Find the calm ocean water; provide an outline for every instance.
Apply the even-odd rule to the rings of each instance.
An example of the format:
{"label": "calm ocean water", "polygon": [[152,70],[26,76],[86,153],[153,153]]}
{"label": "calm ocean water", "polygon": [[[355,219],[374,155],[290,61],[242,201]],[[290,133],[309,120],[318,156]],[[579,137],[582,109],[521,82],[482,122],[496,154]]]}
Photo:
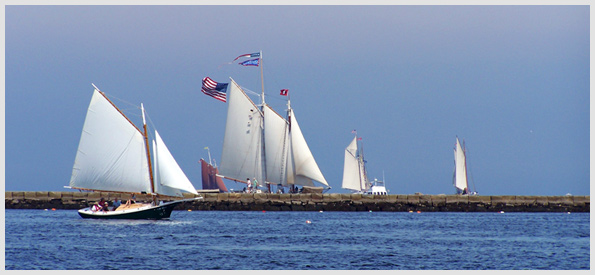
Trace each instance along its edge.
{"label": "calm ocean water", "polygon": [[338,212],[258,212],[174,211],[170,220],[150,221],[108,221],[81,219],[74,210],[5,210],[5,270],[14,270],[128,269],[209,270],[267,270],[271,269],[292,270],[361,270],[451,270],[455,269],[506,270],[538,269],[555,270],[590,270],[590,213],[436,213]]}

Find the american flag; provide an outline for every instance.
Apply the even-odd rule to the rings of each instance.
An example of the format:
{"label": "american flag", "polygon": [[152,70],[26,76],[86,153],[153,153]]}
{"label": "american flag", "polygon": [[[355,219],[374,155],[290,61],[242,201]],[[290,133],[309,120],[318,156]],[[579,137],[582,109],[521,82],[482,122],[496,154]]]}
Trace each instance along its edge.
{"label": "american flag", "polygon": [[218,83],[208,77],[204,77],[202,81],[202,87],[201,91],[205,94],[223,102],[226,102],[226,92],[228,85],[228,83]]}

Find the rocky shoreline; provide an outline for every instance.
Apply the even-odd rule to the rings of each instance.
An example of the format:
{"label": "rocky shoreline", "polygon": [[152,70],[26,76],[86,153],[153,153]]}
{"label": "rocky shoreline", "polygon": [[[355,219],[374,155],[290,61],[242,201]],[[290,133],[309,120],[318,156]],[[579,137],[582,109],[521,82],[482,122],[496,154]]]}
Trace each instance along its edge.
{"label": "rocky shoreline", "polygon": [[[223,211],[347,211],[426,212],[573,212],[590,212],[590,196],[470,196],[448,195],[375,195],[349,194],[280,194],[212,193],[201,193],[202,200],[181,203],[174,210]],[[108,192],[27,192],[5,191],[5,209],[79,209],[87,207],[103,198],[109,201],[117,199],[125,201],[130,198],[131,194],[124,194]],[[150,195],[137,195],[137,201],[150,201]],[[193,198],[197,196],[187,193],[185,198]]]}

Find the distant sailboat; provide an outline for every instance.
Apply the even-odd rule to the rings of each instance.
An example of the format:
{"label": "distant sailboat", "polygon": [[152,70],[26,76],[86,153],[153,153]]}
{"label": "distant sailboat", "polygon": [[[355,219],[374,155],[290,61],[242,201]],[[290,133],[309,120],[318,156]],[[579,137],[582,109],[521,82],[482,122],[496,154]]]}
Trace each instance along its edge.
{"label": "distant sailboat", "polygon": [[[203,159],[200,159],[202,176],[202,190],[217,190],[220,192],[229,192],[223,181],[221,177],[217,177],[218,171],[217,165],[213,163],[210,156],[210,150],[209,153],[209,162],[207,162]],[[205,147],[206,150],[209,150],[208,147]]]}
{"label": "distant sailboat", "polygon": [[374,183],[370,182],[367,175],[367,170],[365,165],[366,161],[364,160],[363,145],[360,138],[358,138],[357,133],[351,143],[346,147],[345,152],[342,188],[350,190],[356,193],[376,194],[381,195],[386,195],[387,191],[384,184],[384,180],[382,181],[374,180]]}
{"label": "distant sailboat", "polygon": [[217,190],[220,192],[228,192],[227,188],[223,182],[222,178],[217,177],[218,172],[218,168],[212,164],[207,162],[203,159],[200,159],[201,166],[202,180],[202,190]]}
{"label": "distant sailboat", "polygon": [[314,180],[329,189],[330,189],[307,144],[288,100],[287,118],[282,117],[263,101],[260,108],[250,99],[244,91],[232,78],[227,97],[228,109],[221,161],[219,168],[219,175],[225,178],[239,182],[256,179],[260,187],[276,185],[287,186],[295,185],[302,186],[314,186]]}
{"label": "distant sailboat", "polygon": [[[455,186],[457,194],[466,195],[470,194],[469,188],[467,174],[466,150],[464,144],[462,146],[457,136],[454,151],[454,163],[455,163],[453,179],[453,185]],[[478,194],[474,190],[471,194]]]}
{"label": "distant sailboat", "polygon": [[146,204],[137,203],[130,206],[122,206],[112,211],[93,211],[91,207],[79,210],[79,215],[84,218],[111,219],[158,219],[169,218],[174,207],[185,199],[159,204],[158,199],[161,195],[167,198],[174,197],[183,197],[182,192],[198,194],[193,186],[175,160],[156,130],[153,142],[153,153],[151,157],[144,109],[141,103],[144,132],[137,128],[94,84],[95,89],[89,106],[84,125],[72,172],[69,188],[84,190],[145,194],[153,194],[153,202]]}

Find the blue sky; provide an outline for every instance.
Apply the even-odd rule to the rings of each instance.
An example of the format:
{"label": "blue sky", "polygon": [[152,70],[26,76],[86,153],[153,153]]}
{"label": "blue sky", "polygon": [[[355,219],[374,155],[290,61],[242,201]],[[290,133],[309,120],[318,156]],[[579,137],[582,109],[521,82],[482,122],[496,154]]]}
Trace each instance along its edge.
{"label": "blue sky", "polygon": [[[309,146],[333,192],[348,193],[341,188],[344,150],[353,137],[354,128],[363,139],[369,174],[380,179],[384,173],[388,189],[394,194],[452,194],[453,150],[456,136],[466,141],[470,174],[476,190],[483,195],[590,195],[590,39],[590,6],[430,6],[5,6],[5,191],[66,191],[87,108],[93,91],[92,82],[108,94],[138,106],[143,103],[153,123],[176,159],[196,188],[201,189],[199,158],[208,159],[206,145],[217,162],[221,154],[227,105],[200,93],[201,79],[206,76],[225,83],[231,77],[241,85],[259,93],[261,88],[259,68],[225,64],[242,54],[263,51],[264,82],[268,103],[282,113],[286,98],[279,96],[279,89],[289,89],[293,108]],[[226,182],[229,188],[242,188],[238,183]]]}

